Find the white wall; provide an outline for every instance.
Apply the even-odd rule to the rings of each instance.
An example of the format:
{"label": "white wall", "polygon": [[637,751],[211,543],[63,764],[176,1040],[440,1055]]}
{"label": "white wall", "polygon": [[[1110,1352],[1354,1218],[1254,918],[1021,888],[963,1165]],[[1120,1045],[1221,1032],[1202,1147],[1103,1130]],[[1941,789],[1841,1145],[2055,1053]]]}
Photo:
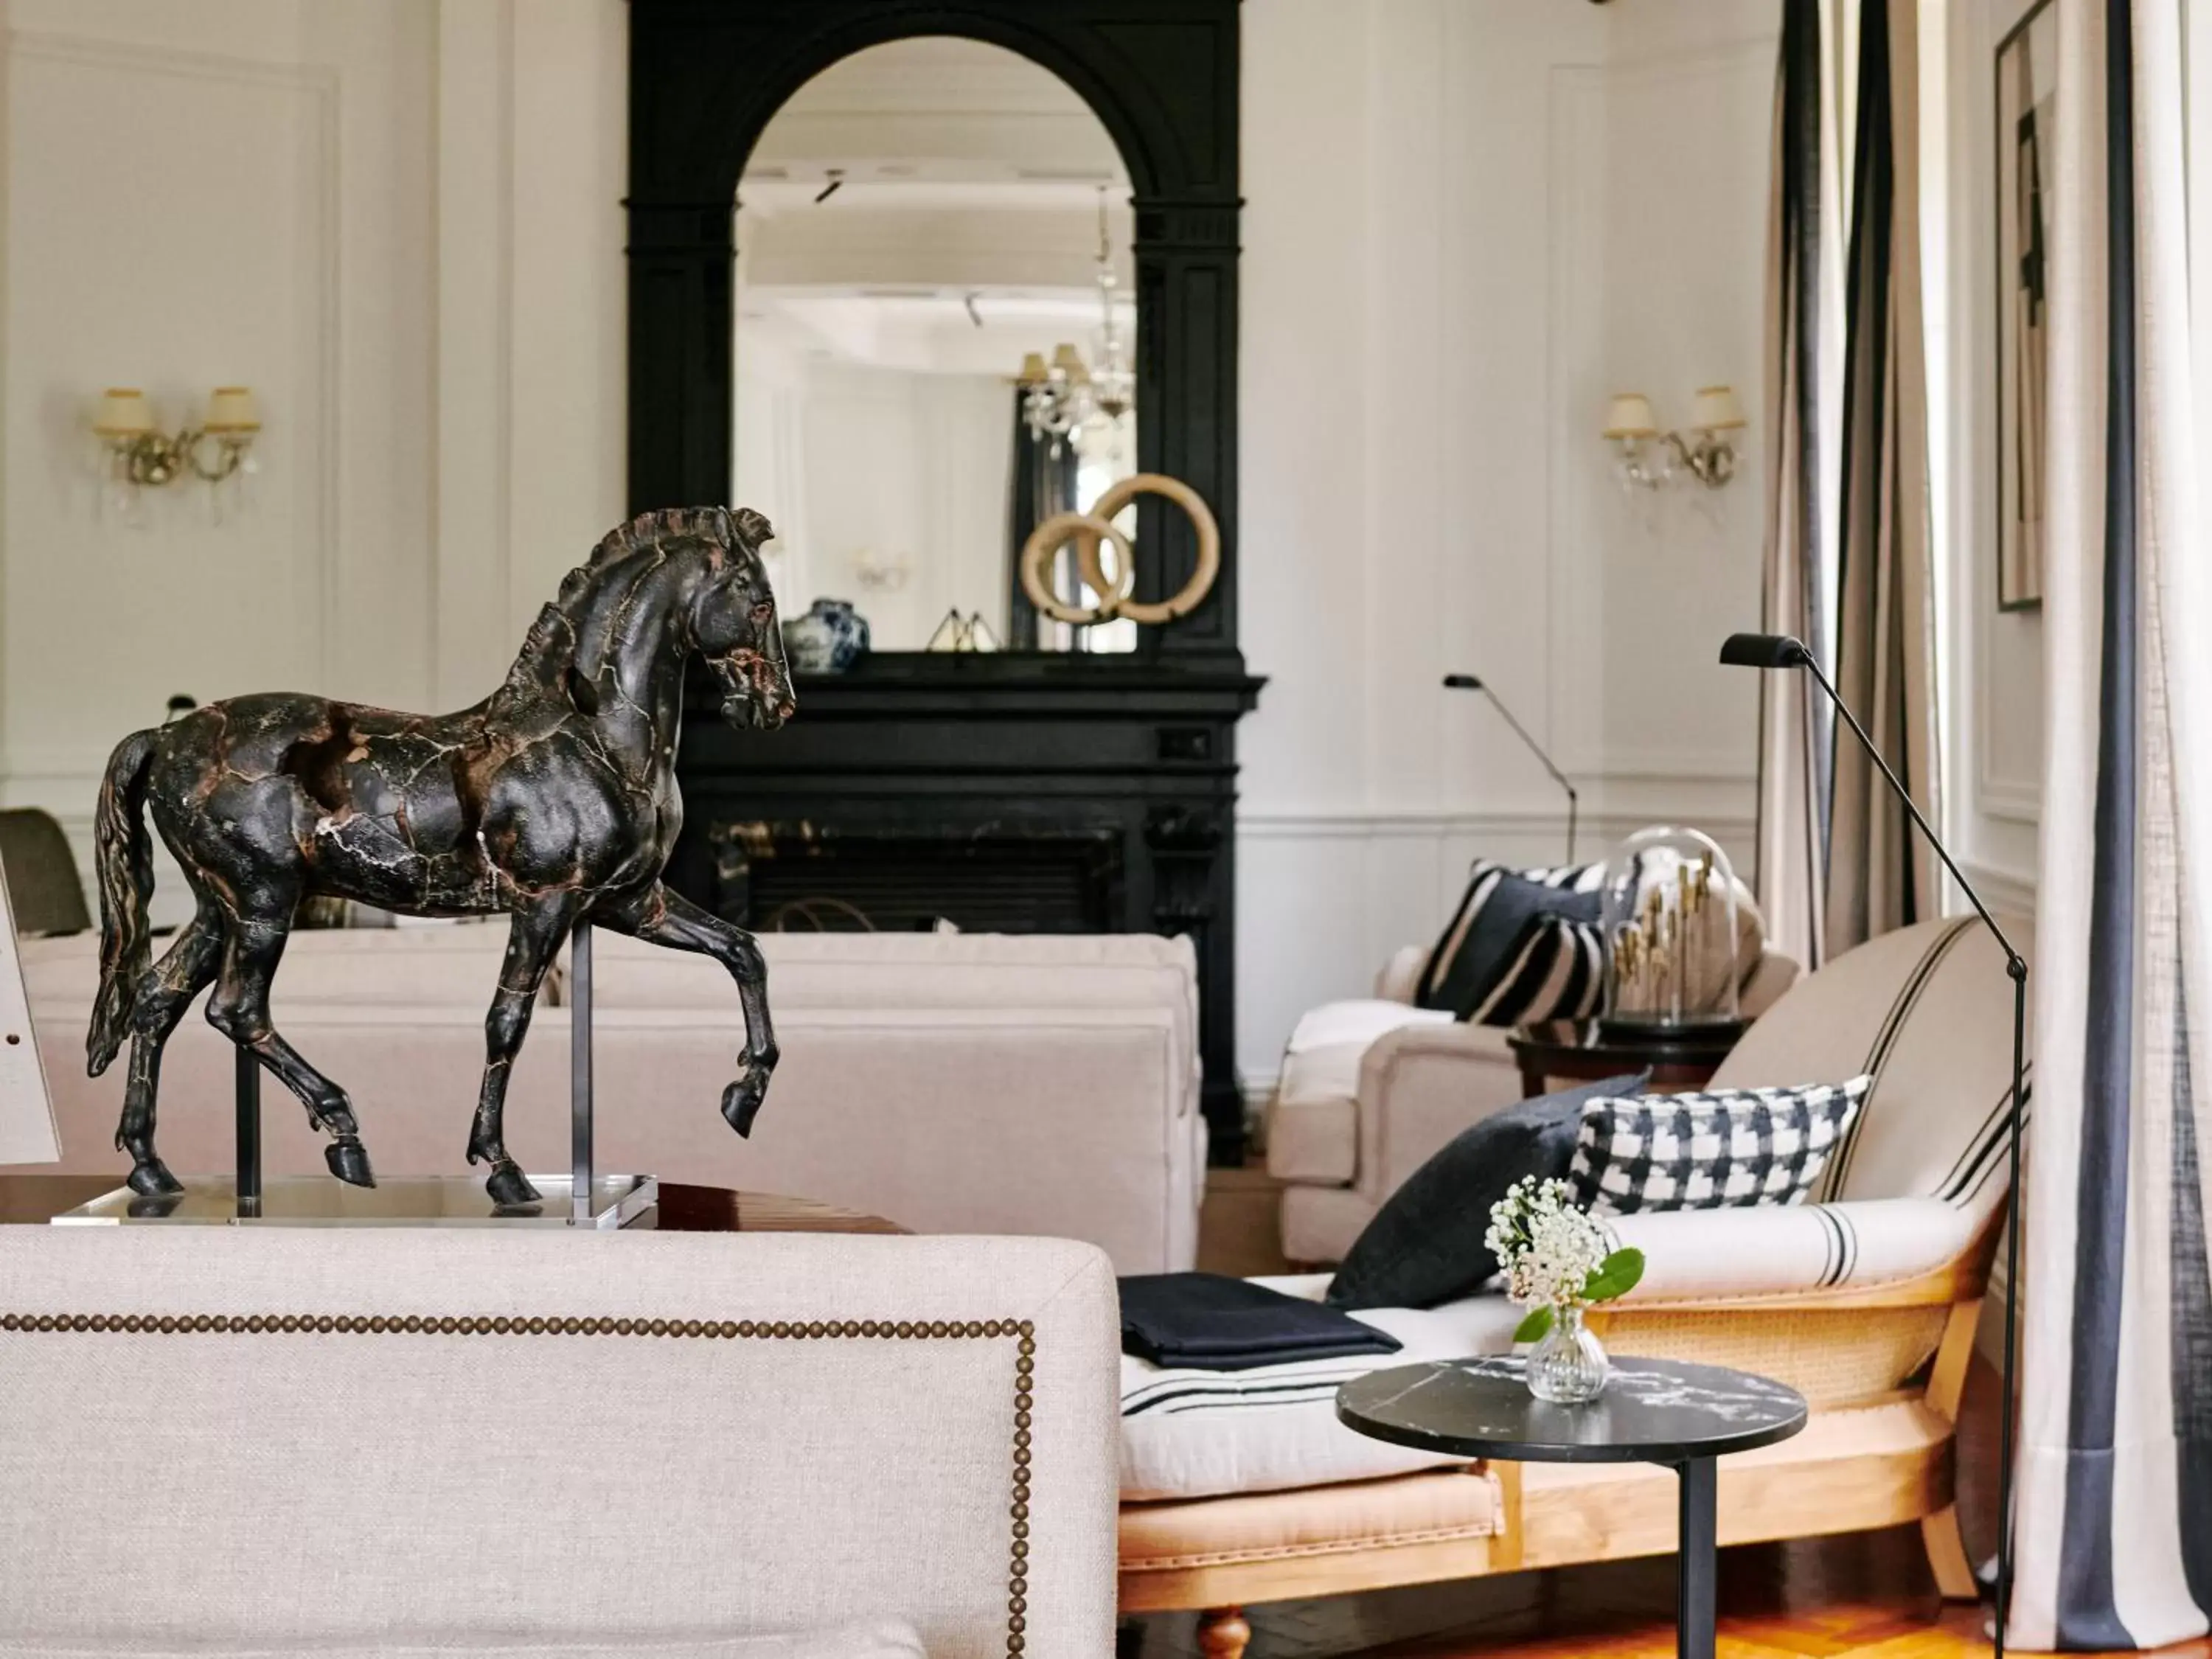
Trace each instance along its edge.
{"label": "white wall", "polygon": [[[1749,859],[1755,683],[1711,665],[1720,637],[1758,621],[1760,330],[1768,143],[1779,8],[1767,0],[1647,0],[1607,8],[1487,0],[1254,0],[1244,8],[1241,635],[1249,661],[1272,680],[1243,733],[1238,1056],[1247,1082],[1264,1086],[1297,1014],[1327,998],[1358,994],[1394,947],[1431,936],[1474,852],[1540,860],[1560,851],[1565,811],[1553,785],[1486,706],[1437,687],[1449,669],[1482,672],[1583,786],[1585,853],[1652,820],[1686,818]],[[1632,504],[1614,487],[1595,431],[1607,392],[1641,388],[1678,420],[1696,386],[1730,380],[1755,414],[1738,483],[1717,496],[1692,484]]]}
{"label": "white wall", "polygon": [[[626,15],[618,0],[3,0],[5,252],[0,275],[7,374],[0,436],[0,803],[47,805],[84,844],[99,775],[116,739],[160,718],[166,696],[291,688],[406,708],[451,707],[483,695],[503,671],[531,614],[623,507],[622,196]],[[210,386],[253,384],[266,421],[246,512],[216,526],[198,487],[152,493],[143,531],[100,518],[84,418],[104,386],[143,385],[172,424],[195,414]],[[189,913],[173,878],[158,895],[157,917]]]}
{"label": "white wall", "polygon": [[[849,599],[870,621],[873,642],[882,649],[921,650],[949,610],[981,614],[1003,640],[1006,629],[1006,520],[1012,428],[1012,393],[1001,377],[904,372],[823,362],[809,364],[803,407],[805,469],[804,556],[811,586],[783,592],[785,608],[795,616],[819,595]],[[856,559],[863,552],[907,572],[902,586],[870,590],[860,583]]]}
{"label": "white wall", "polygon": [[[158,4],[18,0],[7,9],[4,516],[5,634],[0,634],[0,768],[9,799],[46,802],[82,821],[109,746],[126,731],[159,720],[165,696],[304,684],[368,700],[403,698],[423,686],[429,655],[421,624],[430,588],[431,302],[428,136],[414,118],[428,97],[429,6],[372,0],[282,0],[190,10]],[[143,530],[97,516],[98,477],[84,416],[106,385],[143,386],[170,426],[199,415],[210,386],[242,381],[259,390],[267,426],[246,514],[215,526],[204,488],[176,488],[149,501]]]}
{"label": "white wall", "polygon": [[[1584,784],[1585,851],[1653,819],[1678,817],[1747,842],[1753,685],[1709,666],[1717,637],[1756,618],[1759,297],[1775,8],[1771,0],[1644,0],[1608,7],[1514,0],[1249,0],[1245,35],[1242,638],[1268,687],[1243,736],[1239,1052],[1247,1076],[1264,1079],[1300,1010],[1361,988],[1392,946],[1430,934],[1475,850],[1539,860],[1558,847],[1564,817],[1548,780],[1486,708],[1437,688],[1447,669],[1483,672]],[[623,506],[623,5],[603,0],[0,0],[7,28],[4,541],[0,546],[0,799],[52,805],[82,835],[106,749],[179,689],[203,696],[287,684],[414,707],[452,707],[481,695],[503,668],[530,614]],[[256,515],[219,532],[192,524],[190,500],[143,538],[102,527],[67,465],[85,402],[111,381],[141,381],[171,399],[236,378],[260,386],[270,417]],[[1706,380],[1733,380],[1755,412],[1742,481],[1719,498],[1687,488],[1633,508],[1619,499],[1594,430],[1604,393],[1632,380],[1677,418]],[[276,596],[249,624],[224,595],[242,590]]]}
{"label": "white wall", "polygon": [[2031,914],[2034,907],[2043,769],[2043,623],[2040,613],[1996,611],[1997,458],[1994,59],[1996,44],[2029,8],[2032,0],[1923,0],[1923,53],[1935,45],[1946,58],[1923,147],[1947,175],[1923,224],[1945,269],[1930,272],[1929,328],[1932,364],[1931,406],[1949,417],[1948,441],[1936,456],[1937,475],[1948,474],[1948,501],[1939,501],[1938,535],[1950,539],[1939,559],[1948,577],[1943,635],[1950,654],[1943,825],[1969,875],[1994,906]]}

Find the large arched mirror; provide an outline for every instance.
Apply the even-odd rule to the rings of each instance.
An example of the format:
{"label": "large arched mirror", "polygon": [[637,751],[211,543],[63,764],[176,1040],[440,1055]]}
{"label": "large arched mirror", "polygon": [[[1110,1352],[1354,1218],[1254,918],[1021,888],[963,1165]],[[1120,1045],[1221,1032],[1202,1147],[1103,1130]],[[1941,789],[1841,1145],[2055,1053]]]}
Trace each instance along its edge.
{"label": "large arched mirror", "polygon": [[[630,0],[629,473],[631,509],[757,498],[789,529],[782,610],[795,618],[817,597],[848,599],[874,623],[872,684],[926,696],[955,665],[917,652],[952,611],[1008,647],[982,659],[960,653],[959,684],[974,688],[1081,671],[1087,684],[1141,679],[1167,660],[1202,676],[1242,681],[1237,634],[1237,0]],[[948,400],[963,374],[981,409],[985,377],[1003,377],[1000,445],[1014,433],[1013,381],[1034,350],[1054,395],[1075,371],[1116,385],[1109,345],[1127,361],[1135,406],[1111,462],[1070,443],[1054,458],[1080,500],[1113,466],[1177,479],[1206,505],[1218,528],[1218,572],[1188,613],[1133,630],[1036,630],[1004,568],[1028,474],[1008,453],[997,485],[980,457],[955,471],[882,441],[824,418],[823,453],[854,452],[840,467],[806,454],[798,373],[888,391],[890,370]],[[1133,500],[1133,599],[1156,605],[1184,590],[1202,565],[1200,532],[1180,506],[1148,492]],[[988,538],[939,530],[934,520],[958,514],[980,526],[986,496],[999,503]],[[1104,185],[1111,296],[1100,310],[1097,213]],[[1066,559],[1054,573],[1060,600],[1076,598]],[[951,430],[924,423],[942,448]]]}
{"label": "large arched mirror", "polygon": [[[1127,620],[1079,627],[1038,615],[1018,580],[1018,552],[1032,527],[1054,513],[1085,509],[1137,466],[1137,327],[1128,172],[1110,134],[1080,94],[1046,68],[1006,48],[965,39],[928,35],[874,46],[845,57],[808,81],[767,121],[738,180],[732,429],[735,499],[768,513],[780,532],[771,573],[789,617],[817,610],[793,638],[802,656],[866,624],[873,649],[1127,651],[1137,642]],[[1042,573],[1058,597],[1079,606],[1093,599],[1068,547]]]}

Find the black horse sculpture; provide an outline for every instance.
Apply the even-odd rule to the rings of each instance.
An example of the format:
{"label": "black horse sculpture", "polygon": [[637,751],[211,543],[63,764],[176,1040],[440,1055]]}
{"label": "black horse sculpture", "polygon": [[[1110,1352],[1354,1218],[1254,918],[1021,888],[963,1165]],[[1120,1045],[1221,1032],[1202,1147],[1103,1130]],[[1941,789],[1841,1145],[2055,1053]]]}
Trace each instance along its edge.
{"label": "black horse sculpture", "polygon": [[[682,821],[674,766],[687,659],[702,655],[724,692],[720,711],[732,725],[775,727],[793,712],[793,693],[761,548],[773,532],[760,514],[711,507],[647,514],[609,534],[538,616],[504,683],[486,702],[448,716],[408,715],[290,693],[234,697],[125,738],[112,756],[97,805],[96,859],[102,909],[102,981],[88,1035],[89,1072],[101,1074],[129,1036],[133,1047],[117,1145],[134,1158],[130,1188],[148,1197],[182,1190],[155,1151],[155,1103],[162,1047],[194,997],[212,981],[208,1019],[298,1095],[316,1127],[334,1137],[325,1161],[341,1181],[375,1184],[348,1095],[289,1045],[270,1022],[270,988],[300,902],[329,894],[422,916],[507,913],[512,919],[504,965],[486,1023],[487,1061],[466,1157],[491,1164],[488,1189],[495,1204],[520,1206],[540,1197],[502,1145],[503,1096],[543,978],[564,936],[581,921],[719,959],[735,978],[747,1030],[740,1073],[722,1096],[724,1117],[747,1134],[776,1060],[762,957],[750,935],[671,891],[659,879]],[[198,914],[149,966],[150,844],[142,817],[146,807],[194,890]]]}

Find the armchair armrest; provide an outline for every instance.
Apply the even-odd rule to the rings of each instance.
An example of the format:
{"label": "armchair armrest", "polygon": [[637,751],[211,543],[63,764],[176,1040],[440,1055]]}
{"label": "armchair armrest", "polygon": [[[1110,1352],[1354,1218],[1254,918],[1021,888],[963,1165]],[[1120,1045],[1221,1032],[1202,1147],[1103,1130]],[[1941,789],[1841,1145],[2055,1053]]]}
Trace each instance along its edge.
{"label": "armchair armrest", "polygon": [[1940,1198],[1913,1197],[1797,1206],[1677,1211],[1610,1218],[1618,1242],[1644,1252],[1646,1273],[1635,1290],[1613,1305],[1625,1313],[1693,1307],[1717,1311],[1729,1303],[1762,1306],[1848,1304],[1859,1308],[1921,1305],[1974,1299],[1982,1295],[1996,1231],[1990,1212],[1957,1208]]}
{"label": "armchair armrest", "polygon": [[1358,1090],[1359,1144],[1356,1189],[1378,1205],[1455,1134],[1522,1097],[1520,1073],[1502,1029],[1450,1022],[1404,1026],[1384,1034],[1368,1048],[1361,1060]]}

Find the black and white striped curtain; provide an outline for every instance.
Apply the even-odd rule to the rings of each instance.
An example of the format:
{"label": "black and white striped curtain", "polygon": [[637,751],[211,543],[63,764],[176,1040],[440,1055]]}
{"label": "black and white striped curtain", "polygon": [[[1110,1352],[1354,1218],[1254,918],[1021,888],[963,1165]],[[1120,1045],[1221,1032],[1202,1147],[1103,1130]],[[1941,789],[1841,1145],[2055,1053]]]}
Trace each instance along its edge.
{"label": "black and white striped curtain", "polygon": [[[1764,404],[1768,434],[1761,627],[1805,640],[1822,653],[1833,610],[1823,534],[1822,445],[1824,167],[1833,167],[1822,83],[1822,25],[1820,0],[1785,0],[1776,94],[1765,276],[1766,374]],[[1820,963],[1832,716],[1805,675],[1760,675],[1757,846],[1757,893],[1771,941],[1809,969]]]}
{"label": "black and white striped curtain", "polygon": [[[1767,262],[1767,417],[1771,435],[1762,606],[1763,627],[1805,640],[1931,818],[1938,816],[1936,641],[1920,222],[1918,0],[1784,0]],[[1803,676],[1767,677],[1760,688],[1757,892],[1771,943],[1807,966],[1937,911],[1934,854],[1861,749],[1836,742],[1831,707]]]}
{"label": "black and white striped curtain", "polygon": [[2015,1583],[2009,1634],[2020,1647],[2108,1650],[2162,1644],[2204,1633],[2212,1606],[2212,1265],[2206,1241],[2206,1085],[2212,1071],[2212,573],[2197,525],[2184,132],[2182,0],[2056,0],[2059,32],[2044,620],[2048,696],[2036,986],[2038,1102],[2029,1148]]}

